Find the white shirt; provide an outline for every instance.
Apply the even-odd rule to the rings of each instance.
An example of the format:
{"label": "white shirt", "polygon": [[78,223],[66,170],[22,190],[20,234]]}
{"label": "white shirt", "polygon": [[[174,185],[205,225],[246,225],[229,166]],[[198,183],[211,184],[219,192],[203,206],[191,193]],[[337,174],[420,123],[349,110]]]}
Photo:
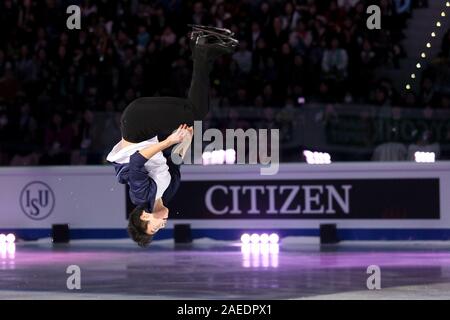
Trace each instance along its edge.
{"label": "white shirt", "polygon": [[[157,186],[157,190],[155,199],[161,198],[164,192],[170,184],[171,178],[170,174],[168,170],[169,169],[165,158],[161,151],[159,151],[144,164],[145,168],[148,172],[148,176],[154,180]],[[135,143],[122,148],[121,147],[121,142],[116,144],[108,155],[106,159],[110,162],[115,162],[120,164],[129,163],[132,154],[151,145],[159,143],[157,136],[156,136],[151,139],[139,143]]]}

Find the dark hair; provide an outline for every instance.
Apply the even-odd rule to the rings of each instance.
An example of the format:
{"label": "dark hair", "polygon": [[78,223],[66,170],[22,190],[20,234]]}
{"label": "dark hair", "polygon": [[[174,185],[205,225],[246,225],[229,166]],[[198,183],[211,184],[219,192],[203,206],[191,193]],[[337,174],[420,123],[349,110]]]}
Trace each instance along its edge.
{"label": "dark hair", "polygon": [[139,246],[144,248],[149,245],[153,237],[152,235],[148,235],[146,232],[148,221],[141,221],[140,217],[143,211],[143,208],[137,207],[129,214],[129,221],[127,230],[129,235]]}

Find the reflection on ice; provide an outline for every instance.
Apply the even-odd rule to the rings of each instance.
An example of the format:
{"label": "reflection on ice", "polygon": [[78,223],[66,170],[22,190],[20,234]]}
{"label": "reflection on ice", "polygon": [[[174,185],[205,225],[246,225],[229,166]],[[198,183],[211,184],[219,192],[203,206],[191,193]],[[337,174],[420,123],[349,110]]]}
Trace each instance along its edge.
{"label": "reflection on ice", "polygon": [[14,264],[16,246],[15,243],[3,242],[1,243],[0,244],[0,252],[1,268],[2,270],[13,269],[15,268],[15,262]]}
{"label": "reflection on ice", "polygon": [[276,243],[243,243],[241,247],[242,259],[242,266],[246,268],[257,268],[261,267],[266,268],[270,267],[274,268],[278,268],[278,263],[279,245]]}

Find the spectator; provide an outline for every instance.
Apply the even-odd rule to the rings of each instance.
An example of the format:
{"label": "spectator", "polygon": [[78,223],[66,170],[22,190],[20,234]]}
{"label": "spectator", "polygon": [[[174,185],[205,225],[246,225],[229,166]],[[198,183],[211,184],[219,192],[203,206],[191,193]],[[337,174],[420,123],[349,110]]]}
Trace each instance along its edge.
{"label": "spectator", "polygon": [[431,78],[429,77],[424,77],[422,81],[421,82],[420,98],[420,103],[424,105],[430,105],[434,104],[435,96],[435,90],[433,82]]}
{"label": "spectator", "polygon": [[303,55],[305,55],[310,47],[313,39],[311,32],[306,28],[306,24],[303,21],[299,20],[295,29],[295,30],[290,33],[289,38],[289,43],[296,53]]}
{"label": "spectator", "polygon": [[284,9],[284,13],[281,17],[282,29],[290,31],[294,29],[297,25],[298,20],[300,19],[300,15],[298,11],[294,10],[294,4],[290,1],[285,3]]}
{"label": "spectator", "polygon": [[191,20],[193,24],[202,25],[207,25],[209,21],[207,16],[206,11],[203,6],[203,3],[200,1],[198,1],[194,3],[193,9],[192,20]]}
{"label": "spectator", "polygon": [[150,40],[150,36],[149,33],[148,33],[145,25],[140,25],[142,26],[139,26],[137,38],[137,46],[142,50],[146,48]]}
{"label": "spectator", "polygon": [[6,102],[10,102],[14,101],[17,95],[19,88],[19,82],[15,77],[13,72],[11,63],[7,63],[4,68],[3,77],[0,78],[0,97],[2,97]]}
{"label": "spectator", "polygon": [[41,164],[51,165],[61,163],[69,163],[69,156],[71,149],[73,136],[73,132],[71,127],[64,124],[62,115],[59,113],[54,113],[51,118],[51,120],[45,132],[45,144],[44,142],[45,153],[41,160]]}
{"label": "spectator", "polygon": [[244,39],[243,41],[241,41],[237,52],[234,53],[232,57],[235,62],[236,60],[236,62],[238,66],[241,71],[242,72],[246,74],[250,73],[252,66],[252,53],[247,48],[247,43]]}
{"label": "spectator", "polygon": [[401,143],[397,142],[386,142],[376,147],[373,153],[372,157],[372,161],[402,161],[407,160],[408,151],[405,145]]}
{"label": "spectator", "polygon": [[252,24],[251,31],[252,29],[251,36],[251,49],[255,50],[257,42],[260,38],[262,34],[261,35],[261,30],[260,26],[258,22],[254,21]]}
{"label": "spectator", "polygon": [[404,106],[407,108],[415,108],[419,105],[417,105],[417,100],[416,95],[412,92],[408,92],[406,95],[404,103]]}
{"label": "spectator", "polygon": [[267,37],[271,47],[274,54],[278,54],[280,49],[283,44],[287,42],[288,38],[288,34],[286,30],[282,28],[282,22],[280,17],[275,17],[273,21],[272,27],[269,31]]}
{"label": "spectator", "polygon": [[[244,107],[251,104],[259,108],[303,105],[298,101],[350,102],[355,95],[362,103],[374,101],[385,106],[401,101],[389,86],[384,86],[384,92],[369,91],[374,84],[368,79],[374,78],[379,65],[399,65],[404,53],[401,44],[403,26],[411,11],[409,1],[381,0],[383,29],[376,33],[366,29],[365,2],[356,0],[310,1],[188,1],[114,1],[114,5],[101,1],[81,1],[83,30],[68,32],[65,26],[65,1],[19,1],[5,0],[0,3],[0,38],[4,41],[0,45],[0,102],[8,107],[2,111],[3,130],[12,130],[2,141],[3,146],[13,144],[13,137],[23,133],[24,128],[31,128],[33,148],[44,146],[45,151],[38,163],[68,164],[67,151],[83,149],[74,163],[80,164],[100,161],[100,155],[88,156],[96,142],[94,133],[107,126],[114,133],[113,119],[96,127],[90,120],[96,112],[120,112],[135,98],[141,96],[166,95],[184,96],[188,90],[191,54],[186,36],[185,23],[203,24],[231,28],[241,40],[241,46],[234,56],[221,59],[213,66],[212,77],[215,102],[223,107],[234,105]],[[416,102],[429,106],[445,108],[448,100],[441,99],[441,92],[446,90],[445,70],[442,66],[439,77],[433,72],[431,88],[428,79],[424,81]],[[442,43],[442,52],[448,57],[449,37],[448,32]],[[87,149],[81,147],[85,134],[92,137],[92,144]],[[14,159],[14,163],[25,163],[22,153]],[[15,157],[2,156],[2,163],[9,163]],[[24,96],[33,103],[27,106]],[[53,120],[47,128],[47,119]],[[99,146],[106,146],[103,139]],[[406,101],[411,97],[402,97]]]}
{"label": "spectator", "polygon": [[450,59],[450,29],[448,29],[444,36],[442,40],[441,51],[442,56],[447,59]]}
{"label": "spectator", "polygon": [[331,41],[329,49],[325,50],[322,60],[322,69],[325,73],[325,77],[337,80],[342,80],[346,78],[347,74],[348,60],[348,56],[346,50],[340,47],[338,38],[334,37]]}

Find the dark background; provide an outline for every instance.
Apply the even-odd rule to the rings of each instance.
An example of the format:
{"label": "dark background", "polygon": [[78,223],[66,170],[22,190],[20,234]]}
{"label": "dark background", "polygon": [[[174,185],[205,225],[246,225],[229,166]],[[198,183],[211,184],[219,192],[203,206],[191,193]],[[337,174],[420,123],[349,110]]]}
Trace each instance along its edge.
{"label": "dark background", "polygon": [[[406,51],[407,31],[417,13],[427,10],[429,3],[423,0],[359,0],[306,0],[284,1],[213,0],[193,1],[169,0],[156,1],[142,0],[47,0],[43,1],[5,0],[0,2],[0,165],[76,165],[105,163],[105,155],[120,138],[119,121],[121,111],[136,97],[160,95],[185,96],[191,78],[191,63],[187,37],[189,22],[230,28],[242,44],[236,54],[218,59],[211,76],[211,113],[206,125],[217,128],[280,128],[282,142],[281,161],[304,161],[300,151],[307,149],[330,152],[334,161],[374,160],[374,148],[387,142],[399,142],[407,147],[412,144],[425,145],[438,143],[442,149],[440,159],[448,159],[448,146],[450,139],[450,126],[416,125],[406,134],[400,134],[396,123],[389,124],[388,133],[380,139],[374,139],[374,128],[379,118],[407,120],[412,117],[432,121],[446,119],[450,106],[448,74],[449,66],[450,32],[438,28],[439,42],[436,54],[423,61],[423,68],[418,70],[413,90],[405,90],[404,83],[390,76],[398,70],[409,72],[404,62],[415,53]],[[82,14],[81,30],[67,30],[66,25],[66,7],[73,4],[80,5]],[[366,26],[366,8],[370,3],[381,7],[382,30],[369,30]],[[359,126],[359,130],[352,133],[359,144],[340,139],[342,132],[348,132],[347,119],[351,119],[351,127]],[[315,124],[327,137],[319,142],[306,124]],[[342,110],[342,106],[354,106],[351,118]],[[397,150],[398,155],[394,160],[412,160]],[[431,130],[431,135],[422,140],[423,132]],[[425,44],[426,39],[417,38],[418,42]],[[333,130],[340,123],[341,132]],[[334,63],[328,57],[338,57]]]}

